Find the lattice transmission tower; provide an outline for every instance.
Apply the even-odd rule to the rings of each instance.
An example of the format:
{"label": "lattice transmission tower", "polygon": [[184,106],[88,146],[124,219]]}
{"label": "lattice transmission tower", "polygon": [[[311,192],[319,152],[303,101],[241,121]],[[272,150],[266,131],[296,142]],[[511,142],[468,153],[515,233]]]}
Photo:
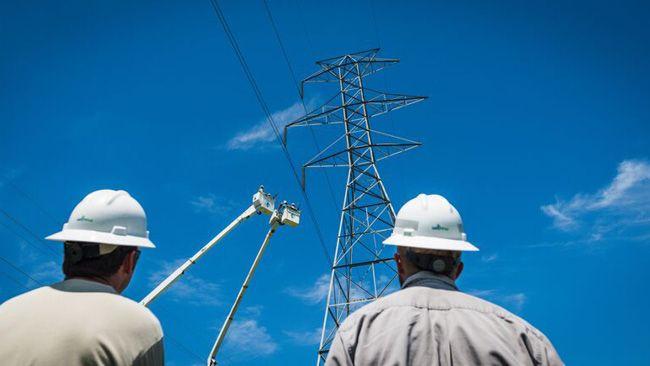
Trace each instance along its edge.
{"label": "lattice transmission tower", "polygon": [[341,322],[352,312],[361,306],[382,296],[395,287],[397,274],[391,255],[384,255],[382,242],[390,233],[394,224],[395,212],[377,168],[377,162],[400,153],[418,147],[420,143],[375,130],[371,128],[371,118],[423,100],[426,97],[390,94],[370,89],[364,85],[364,78],[392,64],[399,62],[399,59],[377,58],[378,49],[348,54],[315,62],[321,69],[302,81],[301,94],[306,83],[323,82],[338,82],[339,92],[326,103],[285,127],[285,144],[287,128],[302,126],[341,125],[344,133],[303,166],[303,188],[306,169],[328,167],[346,167],[348,171],[336,245],[331,271],[329,288],[317,361],[318,365],[324,363],[332,341]]}

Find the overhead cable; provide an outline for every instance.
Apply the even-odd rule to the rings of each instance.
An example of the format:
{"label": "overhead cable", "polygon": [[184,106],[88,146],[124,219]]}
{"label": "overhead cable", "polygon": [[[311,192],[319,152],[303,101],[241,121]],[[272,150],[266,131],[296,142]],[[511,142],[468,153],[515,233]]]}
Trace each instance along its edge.
{"label": "overhead cable", "polygon": [[[309,112],[304,101],[304,97],[301,92],[300,84],[297,79],[293,68],[283,43],[269,6],[267,0],[262,0],[264,6],[273,30],[284,58],[284,59],[296,88],[305,114],[308,114]],[[321,170],[325,177],[327,185],[331,198],[331,202],[337,214],[339,209],[336,205],[336,199],[329,175],[326,170]],[[321,151],[318,141],[311,125],[307,125],[317,151]]]}
{"label": "overhead cable", "polygon": [[323,239],[321,230],[308,197],[302,187],[301,180],[289,153],[282,141],[282,137],[273,119],[272,114],[266,103],[254,77],[250,69],[234,35],[231,30],[217,0],[210,0],[213,8],[223,28],[229,42],[256,97],[257,100],[264,113],[269,124],[274,133],[277,142],[280,146],[291,169],[292,173],[302,195],[319,240],[323,253],[327,259],[327,263],[328,269],[332,260],[328,252]]}

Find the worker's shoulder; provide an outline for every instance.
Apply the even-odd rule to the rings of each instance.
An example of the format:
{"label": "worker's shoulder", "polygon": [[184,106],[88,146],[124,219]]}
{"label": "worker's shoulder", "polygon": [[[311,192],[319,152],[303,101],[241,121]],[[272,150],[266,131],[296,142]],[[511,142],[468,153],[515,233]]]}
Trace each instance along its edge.
{"label": "worker's shoulder", "polygon": [[160,323],[156,316],[146,307],[135,301],[123,296],[115,294],[107,294],[106,301],[103,305],[106,308],[111,308],[111,312],[115,312],[116,314],[120,314],[125,323],[137,326],[149,326],[157,328],[160,328]]}
{"label": "worker's shoulder", "polygon": [[20,307],[24,304],[34,301],[38,301],[41,295],[48,291],[48,286],[37,288],[11,298],[0,304],[0,309],[9,309],[15,307]]}
{"label": "worker's shoulder", "polygon": [[474,296],[459,291],[433,288],[420,286],[415,286],[397,291],[389,295],[382,297],[358,310],[355,314],[357,317],[389,311],[412,311],[412,309],[424,309],[433,311],[466,310],[475,312],[502,315],[511,315],[506,310],[494,304]]}
{"label": "worker's shoulder", "polygon": [[8,310],[15,308],[44,309],[52,310],[67,307],[75,308],[77,312],[88,312],[96,320],[103,319],[107,321],[121,323],[134,326],[148,326],[160,328],[160,323],[154,314],[147,308],[139,303],[121,295],[115,293],[99,291],[73,291],[68,289],[60,283],[49,285],[32,290],[8,300],[0,306]]}
{"label": "worker's shoulder", "polygon": [[523,319],[495,304],[472,295],[458,291],[431,288],[427,287],[414,286],[409,288],[403,289],[381,298],[361,308],[348,317],[342,325],[340,330],[347,331],[357,328],[359,324],[369,318],[374,319],[385,315],[392,317],[400,313],[410,313],[420,311],[429,311],[445,313],[449,315],[463,313],[457,319],[465,321],[484,319],[500,320],[510,324],[534,335],[541,340],[546,340],[545,336],[538,330]]}

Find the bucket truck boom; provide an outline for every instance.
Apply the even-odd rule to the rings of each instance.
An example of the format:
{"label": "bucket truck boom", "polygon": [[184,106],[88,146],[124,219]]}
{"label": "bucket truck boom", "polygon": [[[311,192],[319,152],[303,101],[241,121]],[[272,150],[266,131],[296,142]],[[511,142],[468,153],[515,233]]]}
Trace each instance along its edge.
{"label": "bucket truck boom", "polygon": [[251,205],[246,209],[234,220],[196,253],[166,278],[140,302],[142,305],[147,306],[178,279],[192,265],[199,259],[209,250],[241,223],[255,214],[269,214],[274,213],[275,204],[272,196],[264,191],[264,187],[260,186],[259,190],[253,196]]}
{"label": "bucket truck boom", "polygon": [[234,318],[236,312],[243,298],[244,294],[247,289],[257,267],[268,245],[271,238],[275,232],[278,226],[283,225],[294,227],[298,225],[300,221],[300,212],[294,204],[287,204],[285,200],[280,206],[279,209],[274,211],[269,221],[270,227],[264,239],[250,269],[227,316],[215,342],[207,361],[207,366],[213,366],[217,365],[216,356],[226,336],[228,330]]}

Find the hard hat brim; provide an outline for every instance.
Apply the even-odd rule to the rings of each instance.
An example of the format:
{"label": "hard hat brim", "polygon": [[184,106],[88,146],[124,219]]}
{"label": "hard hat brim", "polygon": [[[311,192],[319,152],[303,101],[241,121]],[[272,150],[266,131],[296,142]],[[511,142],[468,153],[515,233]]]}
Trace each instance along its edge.
{"label": "hard hat brim", "polygon": [[109,244],[121,246],[132,246],[148,248],[155,248],[155,246],[148,238],[126,235],[117,235],[113,234],[87,230],[67,229],[51,235],[45,238],[47,240],[62,242],[69,241],[92,243]]}
{"label": "hard hat brim", "polygon": [[398,246],[437,250],[462,251],[479,251],[479,248],[466,241],[433,237],[415,236],[391,235],[390,237],[383,241],[383,244]]}

